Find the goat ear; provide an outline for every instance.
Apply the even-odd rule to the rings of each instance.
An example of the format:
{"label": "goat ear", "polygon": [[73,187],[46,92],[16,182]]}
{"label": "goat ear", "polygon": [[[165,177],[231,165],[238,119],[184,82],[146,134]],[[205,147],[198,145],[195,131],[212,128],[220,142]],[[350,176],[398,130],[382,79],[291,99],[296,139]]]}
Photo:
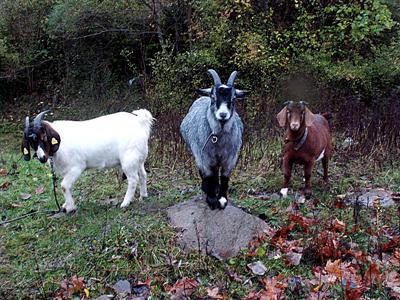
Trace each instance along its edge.
{"label": "goat ear", "polygon": [[285,106],[276,116],[278,123],[280,127],[285,127],[286,125],[287,115],[286,117],[287,113],[287,107]]}
{"label": "goat ear", "polygon": [[48,142],[50,143],[50,146],[51,154],[53,154],[57,152],[59,148],[61,140],[59,135],[48,123],[44,122],[43,121],[42,125],[46,133]]}
{"label": "goat ear", "polygon": [[250,95],[250,91],[244,90],[242,90],[236,89],[235,94],[237,99],[244,99],[249,93]]}
{"label": "goat ear", "polygon": [[315,119],[315,116],[306,106],[305,111],[305,122],[306,126],[311,126],[313,123]]}
{"label": "goat ear", "polygon": [[203,96],[210,96],[211,94],[212,88],[208,88],[206,89],[197,89],[196,92]]}
{"label": "goat ear", "polygon": [[21,146],[21,150],[23,154],[23,157],[25,161],[29,161],[31,159],[30,152],[30,147],[28,139],[24,136],[22,140]]}

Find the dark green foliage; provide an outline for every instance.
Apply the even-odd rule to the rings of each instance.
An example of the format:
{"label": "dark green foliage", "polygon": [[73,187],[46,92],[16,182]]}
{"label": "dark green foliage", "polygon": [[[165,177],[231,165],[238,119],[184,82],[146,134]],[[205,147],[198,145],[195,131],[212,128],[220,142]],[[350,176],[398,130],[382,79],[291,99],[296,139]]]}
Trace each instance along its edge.
{"label": "dark green foliage", "polygon": [[[219,70],[224,78],[232,69],[239,69],[241,73],[237,84],[249,89],[257,96],[252,106],[258,111],[265,106],[266,101],[265,94],[277,93],[278,100],[283,102],[285,94],[295,95],[296,91],[287,92],[281,81],[299,72],[301,76],[311,77],[315,84],[340,95],[355,95],[366,103],[387,97],[396,90],[396,83],[400,81],[399,59],[400,55],[398,24],[392,16],[390,9],[396,14],[396,5],[382,1],[264,1],[246,1],[221,0],[219,1],[193,1],[190,8],[185,7],[191,17],[187,34],[186,47],[168,47],[152,60],[153,80],[156,98],[168,99],[164,109],[188,107],[190,102],[194,100],[193,90],[206,84],[198,79],[203,78],[207,68],[211,66]],[[172,35],[168,35],[170,45],[182,44]],[[296,96],[300,99],[307,93],[301,93]],[[152,99],[154,95],[150,94],[148,98]]]}
{"label": "dark green foliage", "polygon": [[[338,91],[359,96],[367,101],[391,93],[399,79],[399,4],[390,0],[326,1],[218,0],[116,1],[72,0],[20,1],[2,0],[0,4],[0,88],[6,102],[13,97],[32,92],[42,93],[57,85],[61,87],[64,97],[79,97],[79,91],[90,91],[95,99],[133,78],[137,89],[148,99],[149,103],[161,112],[173,109],[180,112],[195,98],[194,89],[211,84],[205,75],[208,68],[215,68],[226,78],[234,68],[241,71],[237,84],[258,94],[256,101],[261,106],[264,100],[263,94],[274,92],[281,80],[300,69],[302,73],[314,76],[322,86],[335,87]],[[165,104],[162,108],[158,105],[161,101]]]}

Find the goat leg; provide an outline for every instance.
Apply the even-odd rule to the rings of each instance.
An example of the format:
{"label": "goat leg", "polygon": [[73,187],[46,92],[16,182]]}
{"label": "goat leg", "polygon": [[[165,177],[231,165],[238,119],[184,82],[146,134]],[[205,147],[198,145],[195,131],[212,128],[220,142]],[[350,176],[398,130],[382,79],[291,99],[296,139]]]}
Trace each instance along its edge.
{"label": "goat leg", "polygon": [[202,181],[202,189],[206,194],[206,200],[208,204],[211,209],[219,208],[219,203],[217,197],[217,192],[219,183],[218,180],[218,176],[214,174],[215,175],[204,177]]}
{"label": "goat leg", "polygon": [[221,185],[220,183],[220,188],[218,196],[219,207],[220,209],[224,209],[227,205],[228,201],[227,194],[229,179],[230,178],[226,176],[222,176],[220,177]]}
{"label": "goat leg", "polygon": [[123,201],[120,206],[122,208],[124,208],[128,206],[134,197],[137,184],[138,180],[139,180],[139,176],[137,172],[134,171],[137,171],[133,169],[126,172],[128,181],[128,187]]}
{"label": "goat leg", "polygon": [[72,188],[74,184],[79,177],[82,172],[83,172],[83,168],[72,168],[64,177],[62,181],[61,185],[65,200],[65,202],[62,206],[62,208],[65,212],[70,213],[76,210],[76,206],[73,199],[72,194]]}
{"label": "goat leg", "polygon": [[280,192],[283,198],[287,198],[288,188],[288,187],[291,177],[293,165],[293,161],[286,157],[285,156],[283,160],[283,164],[284,182],[283,187]]}
{"label": "goat leg", "polygon": [[327,158],[326,156],[322,158],[322,162],[324,171],[323,180],[324,178],[325,183],[328,183],[328,156]]}
{"label": "goat leg", "polygon": [[144,199],[143,198],[148,196],[147,189],[147,174],[144,165],[144,161],[139,168],[138,172],[140,185],[140,200]]}
{"label": "goat leg", "polygon": [[304,166],[304,175],[305,181],[304,196],[308,199],[310,198],[312,193],[311,188],[311,178],[312,172],[315,162],[316,161],[309,161],[311,162],[307,162]]}

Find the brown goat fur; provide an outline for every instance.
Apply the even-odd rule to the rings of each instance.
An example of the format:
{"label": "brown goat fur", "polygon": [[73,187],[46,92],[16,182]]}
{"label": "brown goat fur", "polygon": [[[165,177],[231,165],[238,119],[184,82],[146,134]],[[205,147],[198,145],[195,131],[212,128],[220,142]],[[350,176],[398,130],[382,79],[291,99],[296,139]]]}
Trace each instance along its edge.
{"label": "brown goat fur", "polygon": [[56,153],[59,147],[61,140],[59,134],[45,121],[41,122],[41,127],[31,130],[35,133],[35,137],[29,138],[25,133],[22,140],[21,149],[23,153],[25,161],[29,161],[31,159],[30,152],[30,146],[36,151],[40,145],[44,151],[45,155],[41,162],[46,162],[49,156],[51,156]]}
{"label": "brown goat fur", "polygon": [[284,182],[281,194],[286,197],[288,186],[291,176],[293,165],[295,163],[304,165],[304,171],[305,183],[304,194],[307,198],[311,196],[311,176],[313,168],[317,160],[322,159],[324,171],[324,181],[328,182],[328,162],[332,155],[332,143],[328,120],[331,115],[326,113],[320,114],[313,114],[306,106],[305,102],[296,103],[291,100],[277,115],[277,120],[280,127],[286,127],[284,139],[285,144],[283,148],[283,164]]}

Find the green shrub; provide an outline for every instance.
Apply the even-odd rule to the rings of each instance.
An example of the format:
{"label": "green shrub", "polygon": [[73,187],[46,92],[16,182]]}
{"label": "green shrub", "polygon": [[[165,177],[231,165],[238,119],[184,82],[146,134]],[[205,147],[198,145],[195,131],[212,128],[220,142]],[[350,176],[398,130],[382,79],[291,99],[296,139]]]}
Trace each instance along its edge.
{"label": "green shrub", "polygon": [[335,0],[331,1],[303,0],[290,1],[232,0],[155,1],[75,0],[2,0],[0,6],[0,89],[9,91],[8,99],[12,99],[18,94],[46,91],[55,85],[61,85],[66,97],[76,96],[81,89],[98,99],[107,91],[126,83],[131,78],[135,78],[135,86],[157,111],[183,110],[196,97],[193,89],[211,85],[205,71],[209,68],[215,68],[224,80],[234,69],[241,72],[236,83],[241,87],[252,90],[260,105],[265,99],[264,95],[277,93],[279,81],[296,70],[314,74],[321,83],[333,90],[337,88],[369,98],[387,94],[396,87],[399,76],[398,63],[399,51],[399,4],[392,0]]}
{"label": "green shrub", "polygon": [[5,0],[0,2],[0,74],[6,77],[15,78],[21,73],[29,78],[27,79],[32,81],[32,74],[30,74],[35,65],[39,65],[45,62],[53,59],[48,42],[46,33],[44,28],[44,24],[48,11],[56,0],[33,0],[29,1],[21,0]]}
{"label": "green shrub", "polygon": [[202,50],[180,53],[175,56],[171,50],[171,46],[165,46],[161,52],[159,52],[151,62],[154,88],[154,90],[149,93],[148,98],[151,103],[151,106],[156,113],[167,112],[173,110],[186,110],[189,105],[196,99],[195,89],[203,87],[208,87],[212,85],[212,80],[207,77],[206,72],[210,67],[219,68],[219,63],[212,51]]}

